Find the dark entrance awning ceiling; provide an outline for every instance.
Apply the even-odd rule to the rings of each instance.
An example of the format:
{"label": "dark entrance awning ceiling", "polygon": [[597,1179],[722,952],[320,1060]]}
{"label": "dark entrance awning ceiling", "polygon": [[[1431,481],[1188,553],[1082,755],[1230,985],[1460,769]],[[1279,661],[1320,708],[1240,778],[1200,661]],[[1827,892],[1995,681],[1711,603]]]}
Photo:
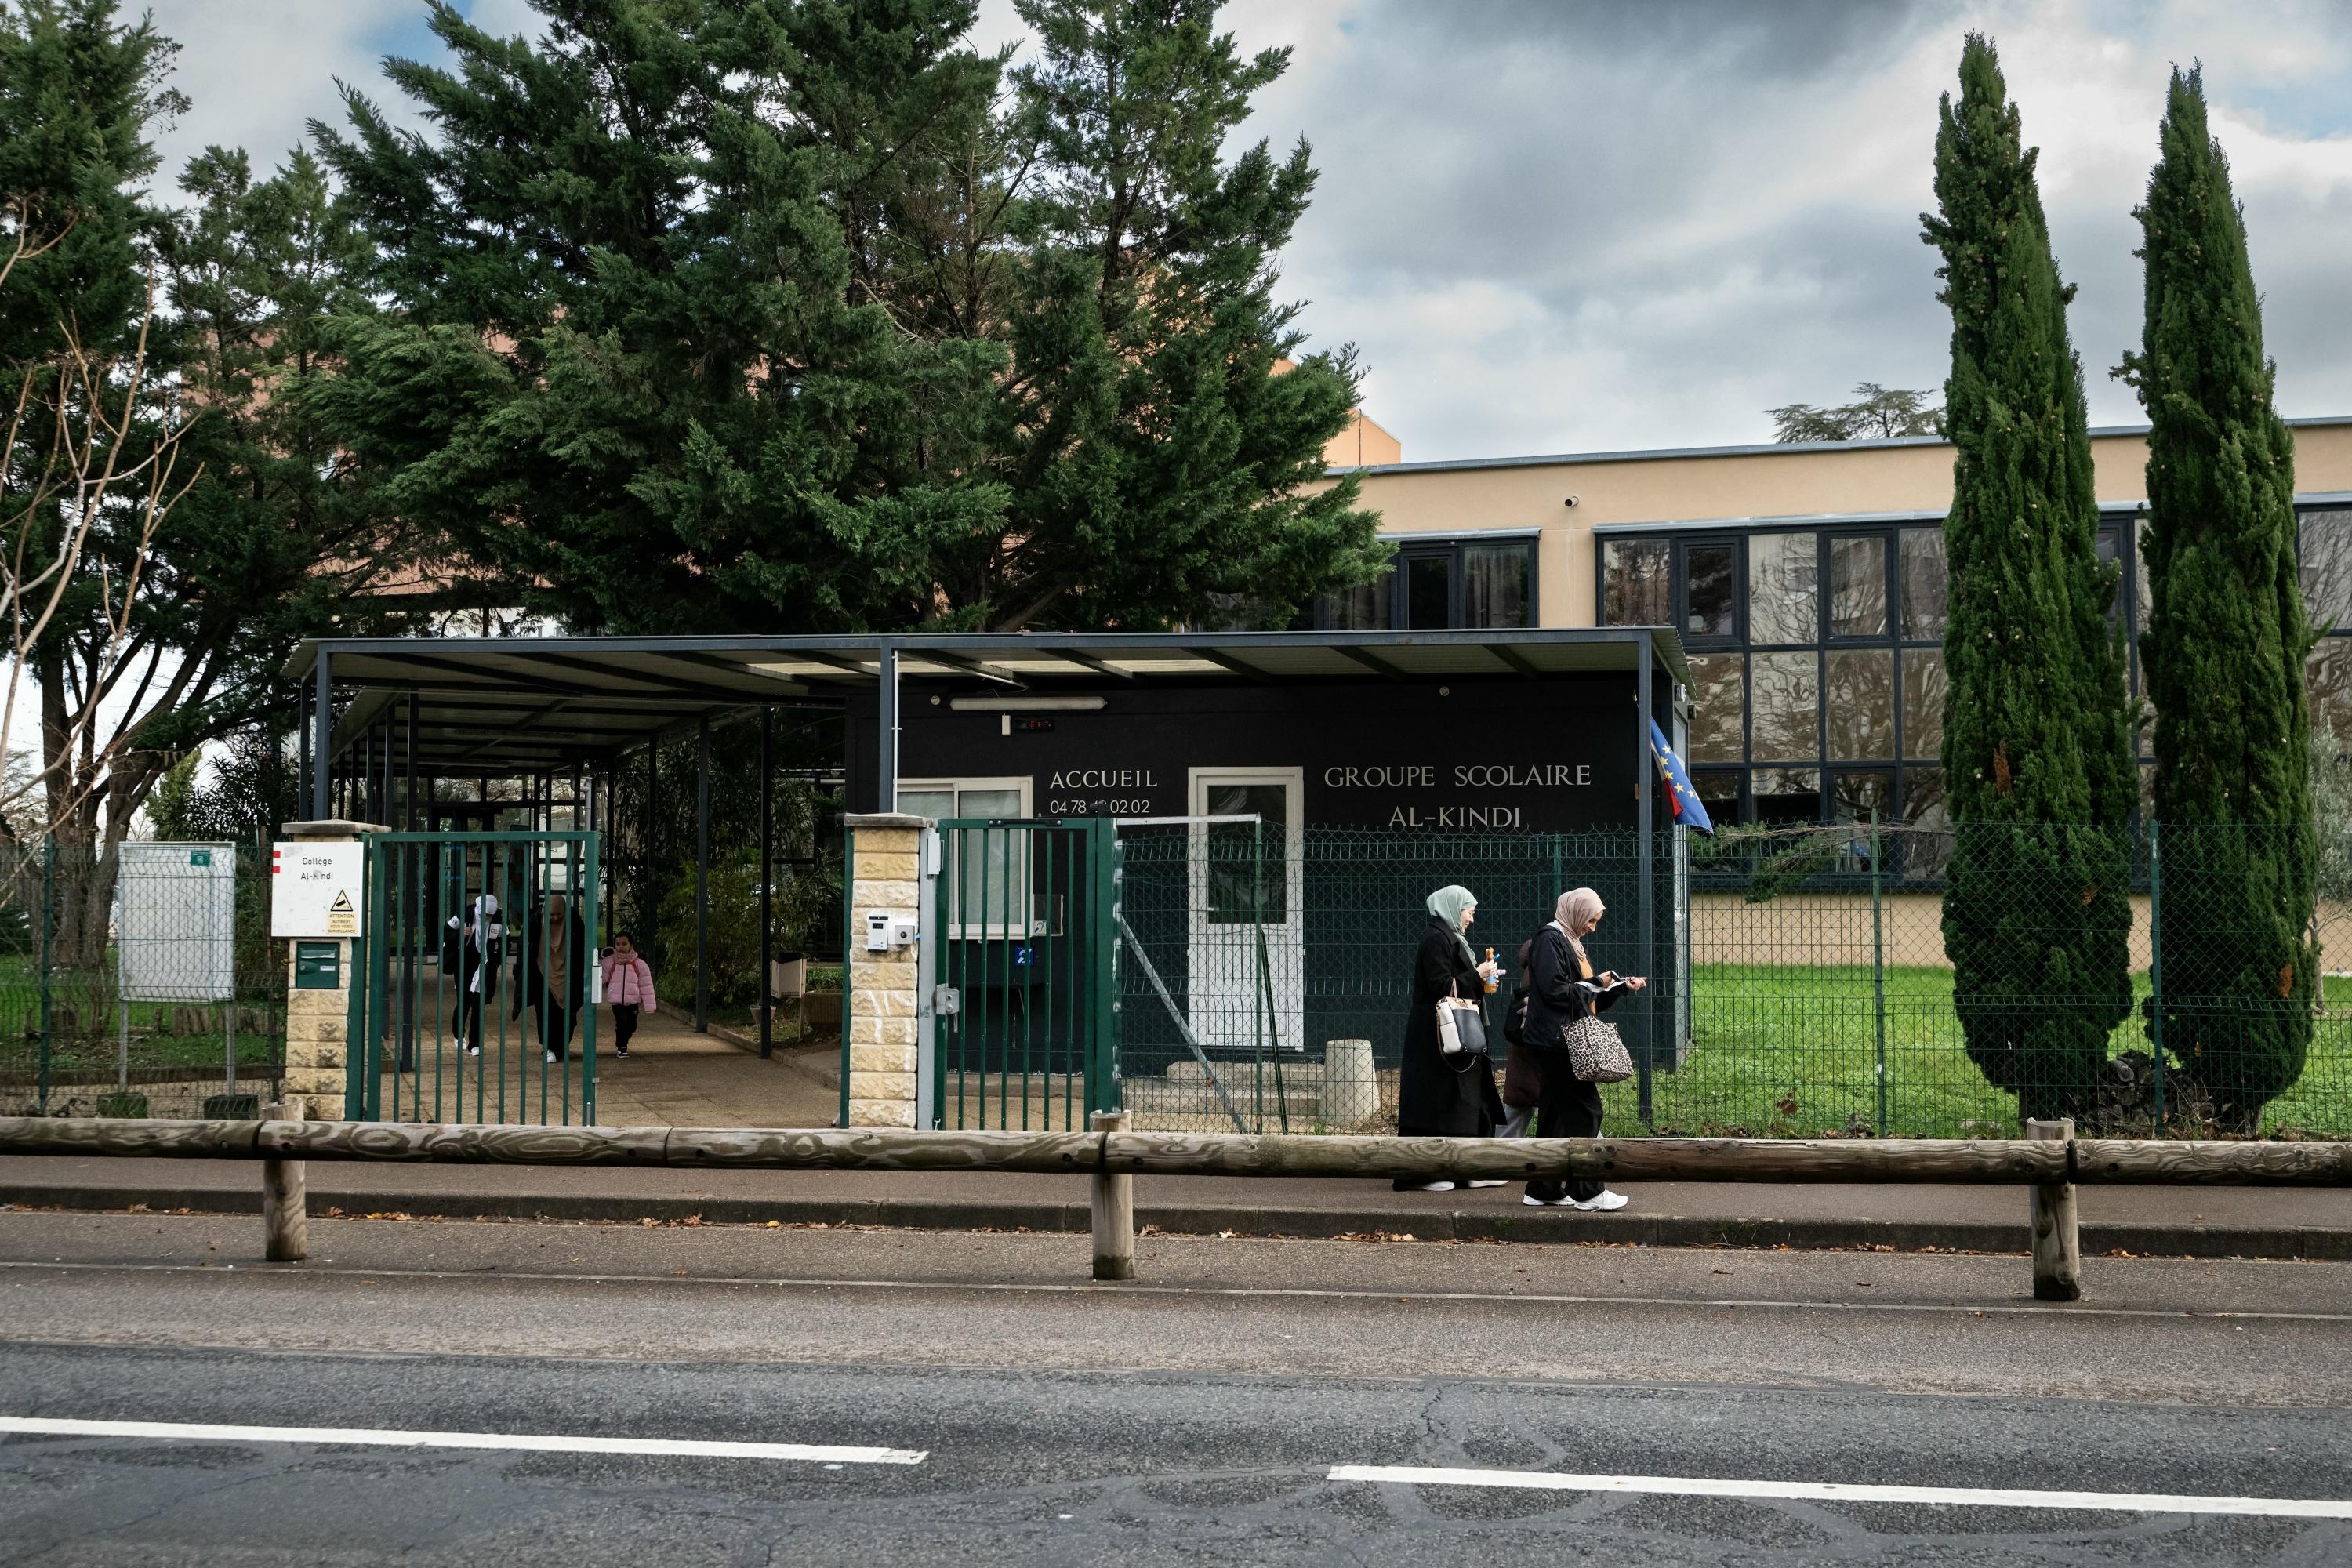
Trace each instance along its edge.
{"label": "dark entrance awning ceiling", "polygon": [[419,771],[499,776],[563,769],[680,726],[772,705],[819,706],[877,686],[888,661],[900,679],[948,680],[1011,691],[1125,683],[1307,685],[1333,680],[1521,679],[1592,672],[1636,672],[1644,656],[1685,688],[1689,679],[1679,639],[1666,628],[1378,632],[1160,634],[982,634],[903,636],[317,639],[301,644],[284,671],[292,679],[313,682],[322,656],[336,693],[350,700],[337,721],[330,752],[340,755],[382,721],[392,705],[404,742],[410,694],[415,694]]}

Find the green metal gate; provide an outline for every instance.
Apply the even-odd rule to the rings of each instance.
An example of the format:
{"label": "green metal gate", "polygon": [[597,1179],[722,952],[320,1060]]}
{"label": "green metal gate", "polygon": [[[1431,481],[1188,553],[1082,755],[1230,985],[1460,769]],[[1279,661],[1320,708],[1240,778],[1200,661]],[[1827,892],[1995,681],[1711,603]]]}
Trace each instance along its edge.
{"label": "green metal gate", "polygon": [[1092,1112],[1121,1105],[1118,1067],[1120,851],[1110,820],[949,820],[939,822],[937,871],[925,939],[933,1014],[933,1063],[926,1120],[933,1127],[1083,1131]]}
{"label": "green metal gate", "polygon": [[596,1086],[599,834],[574,832],[381,833],[367,839],[365,937],[352,994],[345,1115],[354,1121],[594,1125]]}

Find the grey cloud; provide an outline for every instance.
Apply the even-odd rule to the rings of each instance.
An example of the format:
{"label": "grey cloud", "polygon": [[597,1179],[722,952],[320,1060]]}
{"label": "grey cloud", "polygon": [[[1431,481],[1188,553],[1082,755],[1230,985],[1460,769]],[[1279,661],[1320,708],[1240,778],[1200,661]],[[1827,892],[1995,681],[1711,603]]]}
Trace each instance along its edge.
{"label": "grey cloud", "polygon": [[1442,42],[1449,54],[1478,49],[1553,52],[1620,65],[1642,62],[1679,70],[1726,71],[1797,79],[1814,78],[1885,54],[1925,27],[1943,26],[1961,11],[1958,0],[1928,0],[1897,5],[1872,0],[1646,0],[1639,5],[1605,0],[1483,0],[1476,4],[1433,5],[1413,0],[1380,0],[1365,7],[1356,25],[1360,34],[1381,29]]}

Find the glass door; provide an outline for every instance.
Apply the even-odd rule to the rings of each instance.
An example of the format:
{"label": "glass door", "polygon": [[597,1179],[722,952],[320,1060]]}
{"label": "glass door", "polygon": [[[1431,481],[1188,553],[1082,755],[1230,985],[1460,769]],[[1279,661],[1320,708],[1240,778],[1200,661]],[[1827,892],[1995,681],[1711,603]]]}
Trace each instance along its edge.
{"label": "glass door", "polygon": [[1192,822],[1188,857],[1188,1010],[1192,1028],[1205,1047],[1232,1060],[1303,1046],[1303,773],[1301,769],[1189,769],[1190,814],[1196,818],[1245,819]]}

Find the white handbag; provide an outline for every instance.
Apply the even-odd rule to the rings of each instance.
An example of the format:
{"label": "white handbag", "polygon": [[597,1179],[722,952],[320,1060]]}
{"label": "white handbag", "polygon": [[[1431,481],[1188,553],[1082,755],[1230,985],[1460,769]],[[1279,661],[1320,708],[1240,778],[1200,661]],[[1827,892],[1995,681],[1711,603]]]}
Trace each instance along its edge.
{"label": "white handbag", "polygon": [[1480,1003],[1450,994],[1436,1003],[1437,1037],[1441,1054],[1446,1056],[1488,1054],[1483,1008]]}

